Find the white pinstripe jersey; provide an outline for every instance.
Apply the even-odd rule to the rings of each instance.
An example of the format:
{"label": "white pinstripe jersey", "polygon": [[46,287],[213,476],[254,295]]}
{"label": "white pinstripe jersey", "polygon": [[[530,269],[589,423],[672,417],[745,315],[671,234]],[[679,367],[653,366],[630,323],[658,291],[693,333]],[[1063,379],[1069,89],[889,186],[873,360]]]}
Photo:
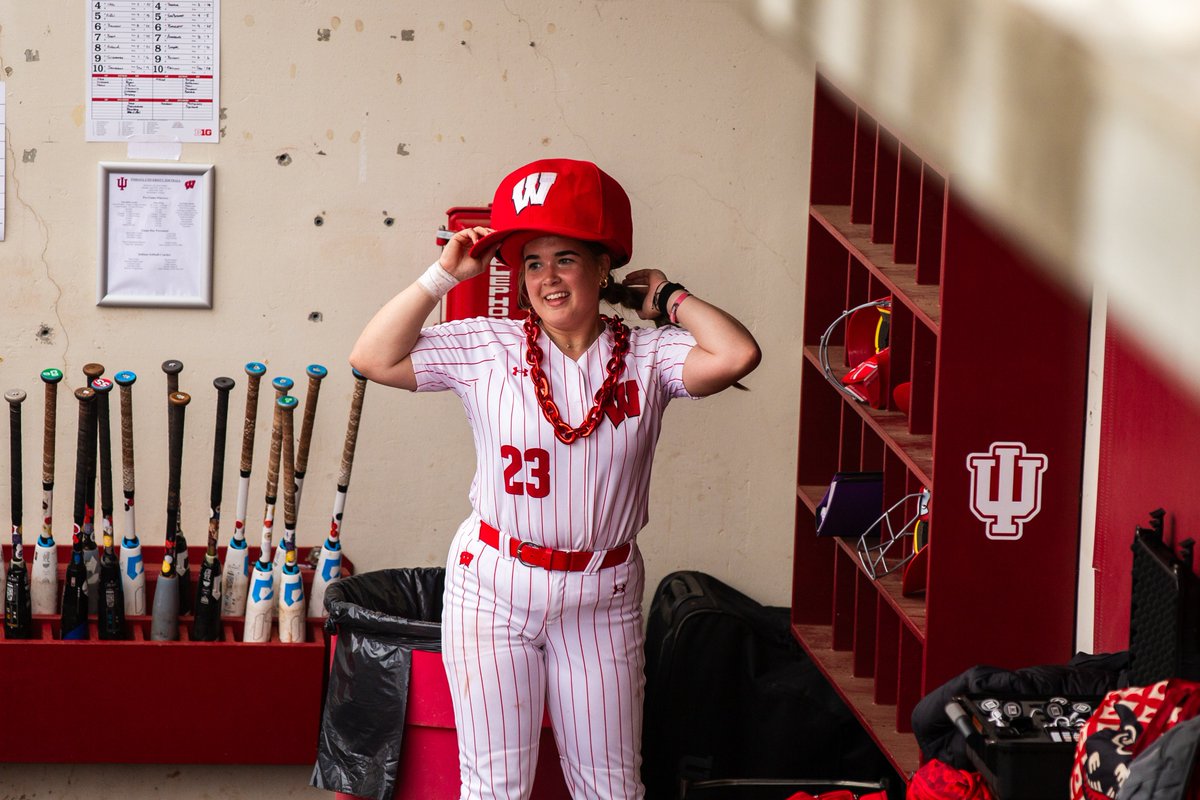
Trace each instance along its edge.
{"label": "white pinstripe jersey", "polygon": [[[411,353],[418,391],[452,390],[462,399],[474,436],[478,463],[469,498],[480,517],[507,534],[545,546],[567,550],[602,550],[629,542],[646,523],[651,466],[664,408],[671,398],[689,396],[682,381],[683,362],[696,341],[688,331],[676,327],[630,328],[630,348],[616,397],[593,434],[568,446],[558,441],[538,404],[525,359],[527,344],[521,320],[474,318],[424,328]],[[582,423],[605,377],[612,349],[612,334],[606,329],[577,362],[566,357],[542,330],[538,342],[544,353],[543,369],[549,378],[553,398],[564,420],[574,427]]]}

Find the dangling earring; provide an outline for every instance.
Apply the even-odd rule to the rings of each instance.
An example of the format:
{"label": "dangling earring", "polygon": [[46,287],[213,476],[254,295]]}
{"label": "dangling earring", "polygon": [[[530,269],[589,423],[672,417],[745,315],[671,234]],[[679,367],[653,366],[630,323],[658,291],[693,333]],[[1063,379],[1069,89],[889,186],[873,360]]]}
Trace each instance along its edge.
{"label": "dangling earring", "polygon": [[609,277],[606,273],[603,279],[600,284],[600,288],[603,289],[607,287],[609,283]]}

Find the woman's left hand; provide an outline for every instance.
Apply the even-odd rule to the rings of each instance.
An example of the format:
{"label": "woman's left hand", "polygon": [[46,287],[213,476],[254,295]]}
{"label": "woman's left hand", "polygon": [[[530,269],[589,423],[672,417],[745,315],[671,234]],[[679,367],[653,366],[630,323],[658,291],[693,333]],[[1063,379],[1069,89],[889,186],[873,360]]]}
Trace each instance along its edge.
{"label": "woman's left hand", "polygon": [[641,307],[637,312],[640,319],[647,320],[656,319],[660,316],[660,312],[653,304],[655,294],[661,284],[667,282],[667,277],[661,270],[653,269],[641,269],[629,273],[623,278],[622,283],[627,286],[634,285],[643,285],[648,287],[644,290],[635,290],[645,292]]}

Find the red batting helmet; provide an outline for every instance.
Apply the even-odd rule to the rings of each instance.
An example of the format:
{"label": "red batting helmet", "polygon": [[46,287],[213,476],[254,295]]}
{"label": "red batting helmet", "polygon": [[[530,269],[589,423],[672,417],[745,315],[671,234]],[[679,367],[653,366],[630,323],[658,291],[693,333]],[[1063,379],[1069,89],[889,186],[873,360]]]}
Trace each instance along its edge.
{"label": "red batting helmet", "polygon": [[499,259],[513,268],[521,265],[524,245],[531,239],[546,235],[557,235],[601,244],[610,252],[614,269],[628,262],[632,252],[632,224],[629,198],[617,181],[590,162],[566,159],[546,159],[530,163],[509,174],[498,186],[491,209],[493,232],[477,242],[471,249],[471,256],[479,258],[488,248],[499,245]]}

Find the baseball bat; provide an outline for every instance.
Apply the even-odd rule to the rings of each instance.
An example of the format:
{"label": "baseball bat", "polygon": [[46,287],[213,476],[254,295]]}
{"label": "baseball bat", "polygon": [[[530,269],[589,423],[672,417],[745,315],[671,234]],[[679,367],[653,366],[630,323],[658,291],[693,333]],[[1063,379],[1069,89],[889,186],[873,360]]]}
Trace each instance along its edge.
{"label": "baseball bat", "polygon": [[155,589],[152,604],[151,639],[157,641],[175,641],[178,637],[179,609],[179,578],[176,560],[176,542],[179,528],[180,500],[180,491],[185,410],[191,398],[186,393],[176,392],[170,395],[168,488],[166,506],[166,528],[163,563]]}
{"label": "baseball bat", "polygon": [[146,607],[144,563],[141,542],[137,532],[135,509],[135,482],[133,426],[132,387],[137,378],[136,374],[130,371],[120,371],[113,378],[120,388],[121,410],[122,464],[125,531],[121,544],[119,562],[126,616],[146,614]]}
{"label": "baseball bat", "polygon": [[301,498],[307,468],[312,435],[319,398],[321,383],[328,373],[324,366],[317,364],[311,364],[306,367],[308,378],[301,429],[295,456],[295,506],[298,519]]}
{"label": "baseball bat", "polygon": [[64,376],[59,369],[51,368],[42,371],[40,376],[45,386],[42,487],[42,530],[35,545],[33,562],[31,570],[31,605],[33,614],[53,614],[57,611],[58,591],[58,569],[57,548],[53,536],[52,524],[55,471],[55,446],[57,406],[57,386]]}
{"label": "baseball bat", "polygon": [[284,643],[304,642],[304,614],[305,610],[303,584],[297,559],[296,542],[296,488],[295,453],[293,437],[294,413],[297,403],[295,397],[285,396],[276,401],[283,411],[281,439],[282,445],[281,457],[284,499],[284,531],[280,549],[285,552],[284,562],[280,569],[280,588],[278,594],[278,620],[280,641]]}
{"label": "baseball bat", "polygon": [[217,395],[212,475],[210,494],[210,513],[206,552],[199,571],[194,609],[194,619],[191,639],[197,641],[215,641],[220,637],[221,625],[221,566],[218,556],[218,549],[229,395],[235,384],[230,377],[218,377],[213,382]]}
{"label": "baseball bat", "polygon": [[[96,402],[91,403],[93,419],[93,438],[87,458],[91,471],[87,478],[86,489],[86,500],[88,509],[83,534],[83,546],[84,562],[87,572],[88,602],[89,614],[96,614],[99,606],[99,569],[98,548],[96,543],[94,529],[96,504],[95,500],[96,466],[96,453],[97,445],[95,428]],[[102,376],[105,370],[103,365],[93,362],[84,365],[85,386],[90,388],[93,380]]]}
{"label": "baseball bat", "polygon": [[277,401],[291,384],[290,378],[276,378],[273,384],[279,394],[273,407],[272,437],[268,460],[264,514],[259,558],[254,564],[251,577],[243,633],[243,642],[268,642],[271,636],[271,624],[275,593],[273,575],[271,546],[282,442],[282,410]]}
{"label": "baseball bat", "polygon": [[96,396],[99,449],[99,469],[101,489],[101,515],[102,545],[100,553],[98,634],[100,639],[113,640],[125,638],[125,617],[123,591],[119,566],[114,544],[113,514],[114,510],[109,396],[113,386],[112,381],[98,377],[91,383]]}
{"label": "baseball bat", "polygon": [[349,485],[367,380],[357,369],[352,370],[355,381],[330,525],[329,535],[322,546],[311,588],[308,611],[308,617],[325,617],[326,613],[323,603],[327,585],[341,576],[342,558],[340,539],[342,522]]}
{"label": "baseball bat", "polygon": [[239,475],[238,492],[234,530],[227,548],[221,587],[222,616],[244,616],[249,582],[249,568],[248,545],[245,535],[245,531],[256,424],[259,388],[266,366],[259,362],[250,362],[244,365],[248,380]]}
{"label": "baseball bat", "polygon": [[79,417],[74,494],[74,506],[71,560],[65,571],[60,621],[60,637],[65,640],[88,639],[88,619],[87,574],[83,553],[83,534],[89,510],[87,506],[88,451],[94,452],[96,435],[93,408],[95,393],[92,389],[84,387],[73,392],[79,404]]}
{"label": "baseball bat", "polygon": [[[176,571],[180,595],[179,600],[179,614],[187,614],[191,612],[192,599],[190,561],[187,540],[182,531],[182,512],[178,518],[179,529],[176,533]],[[179,375],[183,368],[183,362],[173,359],[162,362],[161,367],[166,376],[168,396],[168,413],[170,413],[170,397],[179,392]]]}
{"label": "baseball bat", "polygon": [[[319,397],[321,382],[327,374],[327,368],[318,364],[310,364],[306,369],[308,381],[304,403],[304,410],[299,439],[295,457],[295,480],[296,486],[295,503],[298,516],[300,502],[305,478],[313,428]],[[276,551],[274,569],[281,570],[287,553],[282,547]]]}
{"label": "baseball bat", "polygon": [[23,553],[22,449],[21,434],[21,405],[26,398],[26,393],[18,388],[4,393],[10,408],[10,476],[12,531],[12,554],[11,565],[5,581],[5,638],[10,639],[27,639],[32,637],[32,615],[29,576]]}
{"label": "baseball bat", "polygon": [[[283,562],[282,549],[277,546],[270,561],[272,574],[272,589],[273,597],[277,597],[279,592],[281,573],[281,567]],[[293,380],[285,376],[280,376],[271,381],[276,393],[275,400],[276,404],[278,399],[288,394],[295,384]],[[270,612],[273,618],[277,611],[276,603],[272,600]],[[281,435],[277,430],[273,430],[273,443]],[[275,502],[273,499],[271,515],[273,520],[275,515]],[[272,494],[277,500],[278,490]]]}

